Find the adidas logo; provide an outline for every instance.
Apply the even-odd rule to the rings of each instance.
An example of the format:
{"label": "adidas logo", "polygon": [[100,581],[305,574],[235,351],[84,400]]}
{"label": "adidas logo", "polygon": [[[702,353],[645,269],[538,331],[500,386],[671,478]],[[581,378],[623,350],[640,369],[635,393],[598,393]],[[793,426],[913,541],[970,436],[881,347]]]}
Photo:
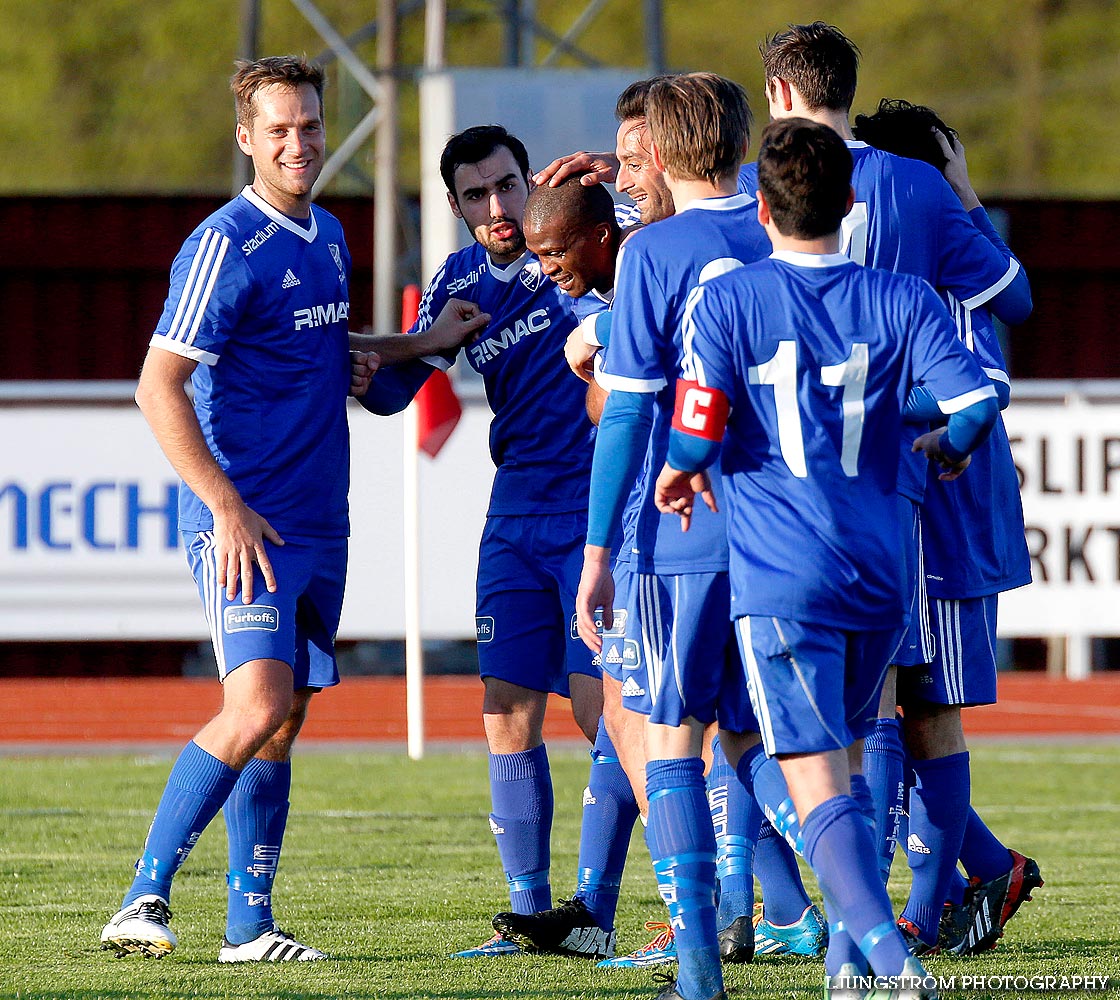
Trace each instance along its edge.
{"label": "adidas logo", "polygon": [[583,793],[582,803],[584,807],[595,805],[597,801],[595,797],[592,793],[589,786],[586,786]]}
{"label": "adidas logo", "polygon": [[621,690],[621,695],[625,697],[637,697],[644,696],[646,693],[635,680],[632,676],[626,679],[622,685]]}
{"label": "adidas logo", "polygon": [[606,657],[606,662],[612,664],[620,664],[623,662],[623,658],[617,647],[618,646],[612,646]]}
{"label": "adidas logo", "polygon": [[932,852],[915,833],[911,833],[907,840],[907,849],[912,852],[928,855]]}
{"label": "adidas logo", "polygon": [[498,824],[492,816],[489,818],[489,822],[491,833],[496,836],[505,833],[504,828]]}
{"label": "adidas logo", "polygon": [[282,288],[287,289],[299,286],[301,283],[290,268],[287,269],[282,282]]}

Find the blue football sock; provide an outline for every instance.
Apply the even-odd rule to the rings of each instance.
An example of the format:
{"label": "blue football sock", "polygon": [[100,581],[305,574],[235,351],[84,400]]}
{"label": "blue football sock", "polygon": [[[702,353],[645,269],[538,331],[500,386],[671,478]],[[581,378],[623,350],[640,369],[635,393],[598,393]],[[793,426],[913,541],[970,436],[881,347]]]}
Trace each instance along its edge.
{"label": "blue football sock", "polygon": [[895,924],[890,902],[879,878],[874,845],[868,825],[851,796],[840,795],[821,803],[806,818],[802,828],[805,846],[805,856],[817,877],[828,908],[830,925],[838,930],[835,955],[832,940],[826,958],[827,975],[837,975],[843,961],[852,961],[852,957],[842,957],[839,949],[846,937],[856,944],[877,976],[893,976],[901,973],[909,952]]}
{"label": "blue football sock", "polygon": [[737,767],[745,785],[753,788],[755,797],[762,808],[765,817],[777,831],[798,854],[802,853],[801,827],[777,758],[767,758],[760,745],[744,754]]}
{"label": "blue football sock", "polygon": [[900,722],[895,718],[881,718],[876,721],[873,731],[865,740],[863,759],[863,769],[875,807],[875,835],[881,880],[887,885],[896,844],[898,821],[903,807],[904,781],[903,775],[905,758]]}
{"label": "blue football sock", "polygon": [[970,877],[977,878],[983,883],[1006,874],[1012,866],[1012,859],[1006,846],[994,835],[974,809],[970,808],[966,821],[960,856],[960,860]]}
{"label": "blue football sock", "polygon": [[584,795],[579,854],[579,884],[576,893],[603,930],[613,929],[621,880],[633,828],[638,815],[638,806],[631,786],[600,717],[595,744],[591,752],[592,761],[587,789]]}
{"label": "blue football sock", "polygon": [[788,926],[800,920],[811,901],[804,887],[796,854],[768,821],[763,821],[754,856],[754,870],[759,882],[763,903],[765,919],[777,926]]}
{"label": "blue football sock", "polygon": [[750,787],[744,785],[726,758],[717,735],[713,742],[713,761],[707,777],[707,794],[717,844],[718,926],[725,929],[738,918],[752,916],[754,903],[753,856],[760,826],[764,819]]}
{"label": "blue football sock", "polygon": [[949,888],[947,893],[946,902],[956,905],[962,905],[964,901],[965,892],[969,885],[968,880],[961,874],[959,870],[955,869],[951,878]]}
{"label": "blue football sock", "polygon": [[546,749],[543,744],[530,750],[511,754],[491,754],[489,758],[492,805],[490,820],[509,887],[511,908],[514,913],[527,914],[551,908],[552,904],[549,876],[550,860],[550,837],[553,814],[553,792]]}
{"label": "blue football sock", "polygon": [[915,925],[922,940],[928,944],[936,942],[940,918],[961,849],[970,796],[969,754],[963,752],[931,760],[913,761],[916,783],[910,797],[910,815],[907,852],[912,874],[910,896],[901,916]]}
{"label": "blue football sock", "polygon": [[254,758],[246,765],[225,803],[224,812],[229,844],[229,859],[226,939],[233,944],[242,944],[253,940],[273,927],[272,890],[287,821],[291,780],[291,763],[271,761]]}
{"label": "blue football sock", "polygon": [[679,965],[676,990],[684,1000],[706,1000],[723,990],[716,922],[715,887],[715,835],[706,799],[702,760],[695,758],[675,760],[654,760],[647,764],[647,795],[650,803],[646,835],[661,896],[667,903],[675,936]]}
{"label": "blue football sock", "polygon": [[850,793],[874,838],[875,834],[875,805],[870,787],[864,774],[850,774]]}
{"label": "blue football sock", "polygon": [[172,769],[145,843],[142,857],[136,862],[136,875],[123,900],[122,908],[142,895],[155,894],[169,900],[172,879],[203,831],[220,809],[237,781],[238,772],[204,750],[192,740],[183,750]]}

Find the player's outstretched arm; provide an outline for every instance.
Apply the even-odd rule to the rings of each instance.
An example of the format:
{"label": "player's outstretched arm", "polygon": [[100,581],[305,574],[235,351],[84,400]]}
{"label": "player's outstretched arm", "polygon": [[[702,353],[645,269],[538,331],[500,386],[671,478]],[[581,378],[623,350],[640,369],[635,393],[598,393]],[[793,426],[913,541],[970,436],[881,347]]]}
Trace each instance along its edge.
{"label": "player's outstretched arm", "polygon": [[264,544],[264,538],[280,546],[285,543],[268,522],[245,504],[233,484],[209,451],[184,385],[198,363],[158,347],[151,347],[148,352],[138,385],[135,398],[161,449],[176,472],[213,514],[216,564],[218,568],[219,584],[225,586],[228,600],[235,598],[240,580],[244,603],[251,603],[253,596],[253,562],[259,566],[269,592],[276,591],[276,581]]}
{"label": "player's outstretched arm", "polygon": [[490,315],[482,312],[475,303],[451,298],[428,328],[409,336],[397,334],[350,334],[350,346],[352,350],[371,351],[379,355],[382,365],[394,365],[454,350],[471,341],[490,321]]}
{"label": "player's outstretched arm", "polygon": [[619,166],[618,158],[611,152],[595,152],[581,151],[557,158],[532,176],[534,183],[539,186],[547,185],[555,187],[571,176],[582,173],[581,183],[588,186],[598,183],[613,183],[616,178]]}

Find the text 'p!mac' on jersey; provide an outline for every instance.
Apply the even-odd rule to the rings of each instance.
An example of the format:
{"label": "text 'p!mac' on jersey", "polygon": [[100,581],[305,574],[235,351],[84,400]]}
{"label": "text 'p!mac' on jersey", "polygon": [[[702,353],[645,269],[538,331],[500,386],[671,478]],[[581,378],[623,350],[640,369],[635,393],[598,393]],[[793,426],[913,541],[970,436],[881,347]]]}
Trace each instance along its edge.
{"label": "text 'p!mac' on jersey", "polygon": [[[490,454],[497,468],[488,513],[494,515],[561,513],[586,509],[594,430],[584,411],[585,384],[569,370],[564,357],[565,340],[577,323],[566,295],[542,273],[538,260],[528,253],[507,266],[494,265],[482,245],[475,243],[449,256],[426,288],[412,332],[427,330],[451,297],[473,302],[492,319],[477,339],[462,349],[468,362],[483,378],[487,399],[494,416],[490,428]],[[443,355],[424,360],[445,370],[454,362]]]}
{"label": "text 'p!mac' on jersey", "polygon": [[[610,344],[603,352],[595,379],[607,390],[654,394],[655,403],[650,442],[643,472],[630,496],[625,518],[626,532],[621,556],[629,555],[634,571],[666,574],[717,572],[727,569],[726,517],[697,504],[689,532],[682,533],[676,517],[660,515],[652,501],[653,487],[666,455],[673,414],[676,380],[682,371],[682,324],[696,287],[706,280],[767,256],[771,245],[757,218],[757,203],[752,196],[740,195],[694,201],[669,218],[634,233],[624,244],[618,256]],[[720,488],[717,475],[713,484],[718,496]]]}
{"label": "text 'p!mac' on jersey", "polygon": [[[200,224],[184,244],[173,263],[169,295],[150,344],[199,362],[192,376],[194,408],[209,449],[246,503],[282,535],[340,537],[348,534],[349,440],[345,408],[350,386],[348,325],[350,258],[338,219],[314,205],[307,226],[282,214],[248,188]],[[213,527],[213,515],[185,484],[179,493],[181,531],[206,531]]]}
{"label": "text 'p!mac' on jersey", "polygon": [[686,358],[699,385],[722,391],[731,405],[721,458],[729,515],[733,617],[763,615],[848,629],[888,629],[904,623],[906,587],[898,554],[903,538],[896,487],[903,407],[913,384],[926,384],[947,416],[996,393],[961,343],[937,294],[921,279],[859,267],[841,255],[779,254],[703,285],[685,328]]}

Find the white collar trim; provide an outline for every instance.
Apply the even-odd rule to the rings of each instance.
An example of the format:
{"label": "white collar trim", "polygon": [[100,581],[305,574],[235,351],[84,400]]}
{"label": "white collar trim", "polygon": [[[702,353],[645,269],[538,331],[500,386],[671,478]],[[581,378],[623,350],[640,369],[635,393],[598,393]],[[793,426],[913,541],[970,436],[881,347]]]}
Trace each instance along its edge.
{"label": "white collar trim", "polygon": [[869,144],[863,141],[852,139],[846,139],[845,142],[846,146],[850,149],[858,149],[869,148]]}
{"label": "white collar trim", "polygon": [[503,283],[507,283],[514,279],[530,260],[531,256],[527,250],[516,260],[507,265],[498,265],[486,254],[487,269],[492,276]]}
{"label": "white collar trim", "polygon": [[700,199],[695,199],[685,205],[681,212],[692,210],[727,211],[749,206],[755,202],[754,196],[746,193],[741,193],[731,196],[724,196]]}
{"label": "white collar trim", "polygon": [[812,268],[822,268],[853,264],[850,258],[841,253],[827,254],[815,254],[785,250],[776,250],[770,255],[771,259],[778,260],[796,266]]}
{"label": "white collar trim", "polygon": [[241,195],[268,217],[287,230],[309,243],[314,242],[317,236],[317,221],[313,206],[310,215],[310,226],[306,229],[276,209],[261,197],[252,188],[250,184],[242,190]]}

